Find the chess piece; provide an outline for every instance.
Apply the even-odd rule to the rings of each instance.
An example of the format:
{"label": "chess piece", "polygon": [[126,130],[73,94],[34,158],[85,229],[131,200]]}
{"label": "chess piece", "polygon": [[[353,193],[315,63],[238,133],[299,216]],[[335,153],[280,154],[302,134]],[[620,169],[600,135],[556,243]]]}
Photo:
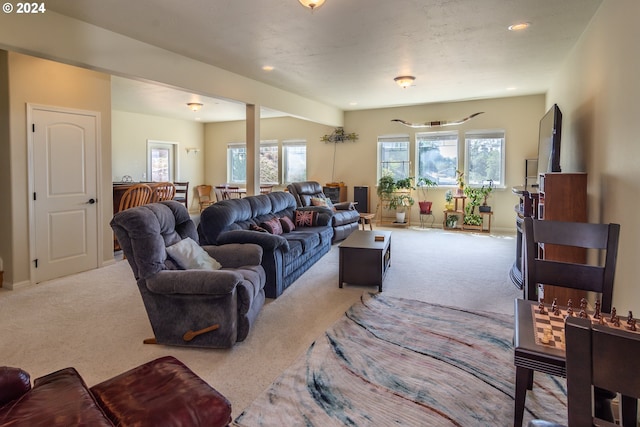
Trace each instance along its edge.
{"label": "chess piece", "polygon": [[619,327],[620,327],[620,320],[619,316],[616,315],[615,317],[611,319],[612,322],[614,326]]}
{"label": "chess piece", "polygon": [[617,317],[617,312],[615,307],[613,307],[611,312],[610,321],[611,322],[613,322],[615,317]]}
{"label": "chess piece", "polygon": [[569,317],[573,317],[574,311],[572,307],[570,305],[567,309],[568,318]]}
{"label": "chess piece", "polygon": [[[601,304],[600,300],[596,300],[595,305],[595,311],[593,317],[595,319],[601,319]],[[602,324],[604,323],[599,323]]]}
{"label": "chess piece", "polygon": [[581,309],[579,313],[579,317],[582,318],[588,318],[588,316],[585,310],[583,309]]}
{"label": "chess piece", "polygon": [[543,336],[541,340],[543,344],[549,344],[550,341],[552,337],[552,329],[548,327],[544,329]]}
{"label": "chess piece", "polygon": [[546,310],[545,309],[543,300],[541,299],[538,306],[539,309],[539,313],[545,315],[543,314],[547,314]]}
{"label": "chess piece", "polygon": [[632,318],[630,322],[628,320],[628,329],[632,331],[637,331],[636,323],[636,319]]}
{"label": "chess piece", "polygon": [[629,310],[627,320],[627,324],[631,324],[632,321],[636,319],[633,318],[633,314],[631,310]]}
{"label": "chess piece", "polygon": [[553,313],[555,316],[559,316],[561,313],[561,311],[558,305],[557,304],[553,311]]}
{"label": "chess piece", "polygon": [[587,300],[585,298],[581,298],[580,305],[580,309],[582,310],[586,310],[587,306]]}

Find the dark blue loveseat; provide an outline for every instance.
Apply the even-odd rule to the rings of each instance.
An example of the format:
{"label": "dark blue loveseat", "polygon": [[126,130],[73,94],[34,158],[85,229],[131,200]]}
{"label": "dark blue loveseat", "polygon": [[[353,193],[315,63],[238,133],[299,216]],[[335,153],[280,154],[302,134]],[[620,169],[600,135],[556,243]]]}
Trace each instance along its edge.
{"label": "dark blue loveseat", "polygon": [[202,211],[198,231],[201,245],[219,245],[231,243],[254,243],[260,245],[263,249],[262,265],[266,273],[265,295],[269,298],[276,298],[311,266],[330,250],[334,230],[331,225],[331,214],[319,212],[315,222],[315,226],[297,227],[292,231],[278,235],[254,230],[269,219],[287,217],[295,223],[296,202],[294,197],[286,192],[273,192],[268,194],[221,201],[214,204]]}

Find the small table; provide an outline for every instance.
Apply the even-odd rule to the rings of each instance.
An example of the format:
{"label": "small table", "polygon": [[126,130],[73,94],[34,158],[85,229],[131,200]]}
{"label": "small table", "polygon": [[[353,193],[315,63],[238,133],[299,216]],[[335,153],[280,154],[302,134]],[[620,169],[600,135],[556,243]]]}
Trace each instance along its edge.
{"label": "small table", "polygon": [[376,214],[374,213],[360,213],[359,216],[359,221],[362,225],[362,230],[365,230],[365,224],[367,224],[367,220],[370,226],[370,230],[373,230],[372,226],[372,222]]}
{"label": "small table", "polygon": [[[538,330],[539,325],[534,320],[534,310],[537,316],[541,316],[536,309],[538,302],[528,300],[516,299],[515,308],[514,363],[516,368],[514,426],[521,427],[524,414],[526,395],[526,391],[532,389],[534,370],[547,374],[566,378],[566,355],[563,344],[555,346],[543,344],[538,342],[540,338]],[[596,398],[603,397],[603,392],[596,391]],[[626,323],[626,318],[620,315],[620,320],[622,324]],[[636,407],[625,409],[635,414]],[[605,319],[611,315],[607,313],[600,313]],[[578,315],[579,309],[574,309],[575,315]],[[545,308],[549,310],[549,304],[545,304]],[[561,326],[555,326],[558,331]]]}
{"label": "small table", "polygon": [[[343,283],[368,286],[377,286],[380,293],[383,289],[383,280],[390,266],[391,250],[391,231],[371,231],[355,230],[339,246],[339,287],[343,288]],[[380,240],[376,241],[377,235]]]}

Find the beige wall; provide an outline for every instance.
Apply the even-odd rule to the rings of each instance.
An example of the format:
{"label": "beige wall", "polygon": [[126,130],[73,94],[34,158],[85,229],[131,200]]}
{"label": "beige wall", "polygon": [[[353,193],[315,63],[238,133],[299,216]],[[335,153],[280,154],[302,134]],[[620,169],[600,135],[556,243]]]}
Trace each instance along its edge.
{"label": "beige wall", "polygon": [[[197,203],[194,202],[193,189],[204,181],[204,125],[198,122],[173,119],[120,111],[112,111],[112,178],[114,182],[121,181],[124,175],[128,175],[137,181],[142,179],[143,175],[147,173],[147,140],[156,140],[177,143],[177,169],[174,181],[188,181],[190,185],[189,206],[191,211],[197,211]],[[187,152],[185,148],[198,148],[200,152]]]}
{"label": "beige wall", "polygon": [[[377,201],[376,191],[377,179],[377,136],[392,134],[409,134],[414,152],[415,133],[420,130],[412,129],[390,121],[396,117],[415,122],[458,119],[480,110],[485,113],[459,126],[449,128],[460,132],[463,147],[464,131],[483,129],[504,129],[506,133],[506,188],[495,190],[489,200],[495,213],[492,228],[515,232],[515,214],[513,208],[518,199],[511,193],[511,187],[524,184],[524,159],[537,157],[538,131],[539,121],[544,113],[544,95],[529,96],[395,108],[355,111],[345,113],[345,131],[359,134],[359,141],[336,144],[320,142],[322,135],[332,132],[334,128],[291,118],[265,119],[261,121],[261,140],[275,139],[282,140],[299,138],[307,140],[308,179],[321,182],[342,181],[349,187],[349,197],[353,199],[353,186],[370,186],[370,209],[374,211]],[[226,143],[244,141],[245,125],[243,121],[206,125],[206,178],[209,183],[218,184],[226,181]],[[429,199],[434,201],[435,221],[440,224],[443,220],[444,196],[447,186],[429,190]],[[418,220],[418,204],[413,207],[413,220]],[[335,153],[335,172],[332,177],[334,149]],[[412,165],[415,165],[414,155],[412,151]]]}
{"label": "beige wall", "polygon": [[[102,252],[104,259],[99,260],[99,264],[113,259],[111,230],[108,223],[112,214],[111,189],[111,116],[110,79],[108,75],[16,53],[8,52],[9,101],[9,140],[2,143],[8,145],[8,149],[3,146],[2,153],[9,153],[11,167],[0,171],[4,184],[3,192],[10,188],[9,205],[5,208],[10,211],[8,222],[10,229],[3,223],[2,240],[10,243],[2,243],[0,256],[4,259],[5,276],[4,280],[14,286],[29,283],[30,277],[29,231],[28,164],[26,108],[27,103],[83,110],[96,111],[101,114],[101,124],[100,147],[102,176],[98,176],[100,211],[98,222],[102,232]],[[6,192],[0,198],[6,200]]]}
{"label": "beige wall", "polygon": [[564,65],[547,96],[547,105],[558,104],[563,113],[561,163],[564,171],[584,171],[588,173],[588,213],[590,222],[613,222],[621,224],[621,232],[613,302],[619,312],[640,309],[640,290],[638,292],[636,263],[640,252],[638,214],[640,187],[640,144],[637,139],[640,134],[640,86],[637,79],[640,74],[640,57],[637,45],[640,35],[636,20],[640,13],[640,3],[636,0],[605,0],[585,33]]}

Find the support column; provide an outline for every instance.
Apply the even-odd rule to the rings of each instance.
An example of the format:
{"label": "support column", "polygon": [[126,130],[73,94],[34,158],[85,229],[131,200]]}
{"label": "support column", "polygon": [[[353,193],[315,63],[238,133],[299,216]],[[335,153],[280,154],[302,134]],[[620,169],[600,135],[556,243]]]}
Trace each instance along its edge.
{"label": "support column", "polygon": [[246,150],[247,154],[246,171],[246,185],[247,195],[254,195],[259,194],[260,184],[260,108],[258,105],[248,104],[246,106]]}

